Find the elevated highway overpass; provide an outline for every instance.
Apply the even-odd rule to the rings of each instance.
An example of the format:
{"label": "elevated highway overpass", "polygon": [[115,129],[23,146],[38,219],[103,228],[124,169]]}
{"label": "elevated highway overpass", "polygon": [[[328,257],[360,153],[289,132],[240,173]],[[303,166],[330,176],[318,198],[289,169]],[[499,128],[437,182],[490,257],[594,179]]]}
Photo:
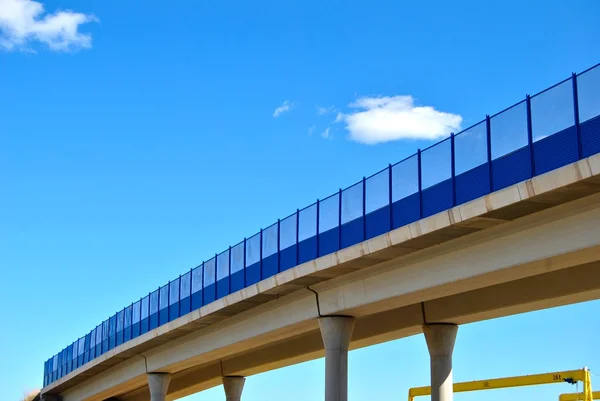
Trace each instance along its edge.
{"label": "elevated highway overpass", "polygon": [[[431,355],[433,401],[452,399],[452,351],[458,325],[504,316],[600,298],[600,155],[594,146],[600,135],[600,120],[594,115],[592,124],[582,125],[576,101],[574,123],[551,137],[552,142],[533,141],[532,99],[526,98],[528,145],[508,154],[510,160],[493,159],[490,133],[493,123],[487,117],[487,162],[457,173],[455,136],[451,136],[452,177],[441,179],[425,189],[426,174],[422,172],[422,152],[418,152],[418,191],[399,200],[401,208],[394,209],[392,165],[389,169],[389,228],[368,236],[367,180],[362,180],[362,239],[343,247],[343,192],[339,192],[338,250],[319,254],[319,246],[328,246],[326,231],[319,230],[319,203],[317,203],[316,257],[305,261],[299,259],[301,240],[296,227],[296,265],[283,269],[282,222],[277,222],[277,268],[273,274],[249,281],[250,266],[244,253],[245,278],[243,288],[234,291],[233,248],[228,249],[228,291],[219,296],[218,279],[214,286],[215,298],[134,336],[130,326],[128,339],[111,343],[110,321],[106,343],[93,341],[94,333],[75,343],[66,371],[48,365],[42,399],[71,401],[122,400],[174,400],[223,383],[230,400],[239,399],[246,376],[326,356],[326,401],[347,400],[347,351],[424,332]],[[394,210],[407,211],[417,198],[418,217],[403,225],[394,220]],[[476,188],[484,172],[488,194],[465,197],[460,188],[465,182]],[[98,347],[103,351],[93,357],[85,356]],[[525,159],[525,173],[514,167]],[[576,138],[574,150],[564,138]],[[575,150],[575,162],[564,156]],[[510,173],[510,181],[499,173]],[[261,250],[264,236],[260,231]]]}

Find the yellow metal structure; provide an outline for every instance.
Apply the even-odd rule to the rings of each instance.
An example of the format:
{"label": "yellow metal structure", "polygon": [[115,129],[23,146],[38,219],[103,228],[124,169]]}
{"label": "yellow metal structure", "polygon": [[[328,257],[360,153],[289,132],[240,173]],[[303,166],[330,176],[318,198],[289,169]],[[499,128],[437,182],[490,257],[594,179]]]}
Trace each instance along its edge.
{"label": "yellow metal structure", "polygon": [[[566,394],[561,394],[559,397],[559,401],[581,401],[585,398],[583,398],[583,393],[564,393]],[[595,400],[599,400],[600,398],[600,391],[595,391],[593,392],[592,393],[592,399]]]}
{"label": "yellow metal structure", "polygon": [[[592,401],[591,379],[589,370],[585,368],[579,370],[563,371],[540,374],[499,378],[458,383],[454,383],[453,388],[453,392],[464,392],[526,386],[559,383],[567,383],[574,384],[579,382],[583,383],[582,393],[578,393],[572,400],[559,400],[562,401]],[[409,391],[408,401],[414,401],[414,397],[421,396],[426,396],[431,394],[431,387],[429,386],[410,388]]]}

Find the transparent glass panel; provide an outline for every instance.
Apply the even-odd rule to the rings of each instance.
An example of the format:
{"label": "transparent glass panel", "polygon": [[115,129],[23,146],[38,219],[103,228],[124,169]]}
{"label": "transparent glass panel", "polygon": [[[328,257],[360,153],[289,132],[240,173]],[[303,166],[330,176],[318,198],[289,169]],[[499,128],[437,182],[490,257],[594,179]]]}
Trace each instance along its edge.
{"label": "transparent glass panel", "polygon": [[246,244],[246,266],[251,266],[251,265],[260,261],[260,233],[247,239]]}
{"label": "transparent glass panel", "polygon": [[132,323],[136,323],[140,322],[141,318],[141,301],[138,301],[134,303],[132,309]]}
{"label": "transparent glass panel", "polygon": [[450,139],[447,139],[425,150],[421,154],[422,187],[424,189],[425,189],[439,183],[452,177],[451,154],[451,143]]}
{"label": "transparent glass panel", "polygon": [[392,201],[397,201],[418,192],[418,159],[417,155],[414,155],[409,158],[397,164],[392,166]]}
{"label": "transparent glass panel", "polygon": [[319,206],[319,232],[322,233],[334,228],[339,225],[339,192],[320,201]]}
{"label": "transparent glass panel", "polygon": [[234,273],[243,270],[244,266],[244,242],[238,244],[231,249],[231,272]]}
{"label": "transparent glass panel", "polygon": [[116,329],[118,331],[122,331],[124,326],[124,310],[117,312]]}
{"label": "transparent glass panel", "polygon": [[599,115],[600,115],[600,65],[594,68],[577,76],[578,107],[580,124],[584,122]]}
{"label": "transparent glass panel", "polygon": [[158,312],[159,308],[159,290],[157,290],[150,294],[150,314],[153,314]]}
{"label": "transparent glass panel", "polygon": [[56,355],[53,357],[52,366],[52,370],[54,371],[58,369],[58,355]]}
{"label": "transparent glass panel", "polygon": [[296,214],[281,220],[280,225],[281,234],[280,239],[280,249],[285,249],[291,246],[296,244],[297,240],[296,235],[296,222],[297,218]]}
{"label": "transparent glass panel", "polygon": [[148,295],[142,299],[141,308],[141,318],[144,319],[149,317],[149,312],[150,296]]}
{"label": "transparent glass panel", "polygon": [[178,278],[170,282],[169,295],[169,305],[173,305],[177,303],[180,299],[180,278]]}
{"label": "transparent glass panel", "polygon": [[85,337],[84,337],[80,339],[78,345],[78,355],[83,355],[85,352]]}
{"label": "transparent glass panel", "polygon": [[486,121],[484,121],[460,133],[455,136],[455,172],[457,175],[472,169],[487,162],[487,126]]}
{"label": "transparent glass panel", "polygon": [[228,277],[229,275],[229,250],[226,250],[226,251],[218,255],[217,260],[217,280],[220,280]]}
{"label": "transparent glass panel", "polygon": [[205,288],[210,285],[215,283],[216,275],[216,260],[217,259],[213,258],[204,263],[204,286]]}
{"label": "transparent glass panel", "polygon": [[277,223],[263,230],[263,234],[262,244],[263,250],[262,257],[265,258],[278,252],[278,228]]}
{"label": "transparent glass panel", "polygon": [[126,308],[124,314],[124,327],[126,328],[131,326],[132,318],[132,306],[130,306]]}
{"label": "transparent glass panel", "polygon": [[191,272],[188,272],[181,276],[180,295],[181,300],[182,299],[191,295]]}
{"label": "transparent glass panel", "polygon": [[96,328],[94,328],[91,333],[90,340],[90,349],[94,347],[95,347],[96,343],[97,334],[96,333]]}
{"label": "transparent glass panel", "polygon": [[317,217],[317,208],[315,203],[299,212],[298,242],[299,242],[316,235]]}
{"label": "transparent glass panel", "polygon": [[360,217],[363,215],[363,185],[362,181],[342,191],[342,224],[344,224]]}
{"label": "transparent glass panel", "polygon": [[386,169],[370,177],[366,181],[366,212],[369,213],[385,206],[389,205],[389,199],[390,181],[389,177],[390,173],[390,169]]}
{"label": "transparent glass panel", "polygon": [[71,357],[73,361],[74,360],[77,359],[78,355],[79,344],[79,340],[76,340],[73,344],[73,349],[71,353]]}
{"label": "transparent glass panel", "polygon": [[203,265],[200,265],[192,270],[192,293],[196,293],[200,291],[202,288],[202,282],[203,268],[202,270]]}
{"label": "transparent glass panel", "polygon": [[527,123],[527,117],[526,102],[524,101],[499,114],[490,119],[491,132],[492,154],[493,159],[503,156],[525,146],[528,144]]}
{"label": "transparent glass panel", "polygon": [[109,335],[109,320],[105,320],[102,324],[102,339],[108,339]]}
{"label": "transparent glass panel", "polygon": [[116,334],[116,315],[115,315],[109,318],[109,332],[111,336]]}
{"label": "transparent glass panel", "polygon": [[104,337],[102,332],[104,324],[101,324],[96,327],[96,344],[101,344],[103,337]]}
{"label": "transparent glass panel", "polygon": [[159,307],[160,309],[164,309],[168,307],[169,303],[169,284],[167,284],[160,288],[159,297]]}
{"label": "transparent glass panel", "polygon": [[531,98],[531,112],[533,141],[537,141],[574,125],[574,114],[573,91],[572,80],[568,80],[550,89]]}

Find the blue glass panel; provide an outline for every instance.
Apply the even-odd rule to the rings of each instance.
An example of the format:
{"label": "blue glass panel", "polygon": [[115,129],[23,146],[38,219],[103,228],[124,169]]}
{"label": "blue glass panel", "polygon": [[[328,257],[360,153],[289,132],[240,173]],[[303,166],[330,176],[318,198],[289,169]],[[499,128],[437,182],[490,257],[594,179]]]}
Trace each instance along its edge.
{"label": "blue glass panel", "polygon": [[261,247],[261,238],[259,233],[247,239],[246,244],[246,258],[245,277],[245,281],[246,285],[251,285],[256,283],[260,281],[261,277],[260,257]]}
{"label": "blue glass panel", "polygon": [[452,177],[451,154],[451,142],[449,138],[421,152],[422,187],[422,190],[433,186]]}
{"label": "blue glass panel", "polygon": [[574,114],[573,91],[572,80],[568,80],[560,84],[535,96],[531,97],[531,113],[533,140],[535,142],[561,131],[574,125]]}
{"label": "blue glass panel", "polygon": [[116,345],[116,315],[115,315],[109,318],[109,349],[113,349]]}
{"label": "blue glass panel", "polygon": [[126,342],[130,340],[132,338],[131,335],[132,329],[131,331],[132,321],[132,305],[131,305],[125,309],[124,314],[124,337],[123,341]]}
{"label": "blue glass panel", "polygon": [[169,295],[169,321],[174,320],[179,317],[179,307],[180,307],[179,303],[180,299],[180,277],[170,282]]}
{"label": "blue glass panel", "polygon": [[284,271],[297,265],[297,215],[294,214],[280,221],[280,229],[281,233],[280,238],[280,271]]}
{"label": "blue glass panel", "polygon": [[278,224],[276,223],[263,230],[262,235],[262,267],[261,278],[264,279],[268,277],[271,277],[278,273],[278,232]]}
{"label": "blue glass panel", "polygon": [[159,326],[159,318],[158,314],[159,310],[159,289],[150,294],[150,299],[149,306],[150,304],[149,312],[150,310],[148,329],[151,330]]}
{"label": "blue glass panel", "polygon": [[597,153],[600,153],[600,116],[588,120],[580,124],[580,129],[582,145],[582,157],[588,157]]}
{"label": "blue glass panel", "polygon": [[203,279],[203,265],[201,265],[192,270],[192,286],[191,305],[191,309],[195,310],[203,306],[203,289],[202,291],[203,285],[202,281]]}
{"label": "blue glass panel", "polygon": [[97,357],[101,355],[102,353],[102,346],[103,336],[102,329],[103,325],[101,324],[96,327],[96,339],[95,343],[96,345],[95,356]]}
{"label": "blue glass panel", "polygon": [[418,158],[416,154],[397,164],[392,166],[392,214],[393,228],[397,228],[416,221],[420,218],[420,196],[418,190]]}
{"label": "blue glass panel", "polygon": [[317,256],[317,208],[315,203],[299,212],[298,241],[298,263],[303,263],[315,259]]}
{"label": "blue glass panel", "polygon": [[231,270],[230,289],[232,293],[243,289],[245,285],[244,280],[244,242],[242,242],[232,247],[231,252]]}
{"label": "blue glass panel", "polygon": [[570,127],[552,135],[548,136],[533,143],[535,166],[535,174],[540,175],[578,160],[579,156],[579,151],[577,139],[577,131],[575,126]]}
{"label": "blue glass panel", "polygon": [[141,315],[141,301],[138,301],[133,304],[132,309],[132,325],[131,338],[135,338],[139,336],[141,333],[140,329]]}
{"label": "blue glass panel", "polygon": [[339,250],[340,238],[339,224],[340,218],[340,197],[339,192],[319,202],[319,230],[318,243],[319,256],[330,254]]}
{"label": "blue glass panel", "polygon": [[180,308],[179,315],[182,316],[190,312],[191,310],[191,288],[192,284],[191,282],[192,276],[191,272],[187,272],[186,274],[182,275],[181,279],[180,294]]}
{"label": "blue glass panel", "polygon": [[116,345],[119,345],[123,343],[124,331],[123,333],[124,327],[124,310],[117,312],[116,327]]}
{"label": "blue glass panel", "polygon": [[102,324],[102,349],[101,353],[103,354],[109,350],[109,320],[105,320]]}
{"label": "blue glass panel", "polygon": [[169,283],[160,288],[159,295],[159,325],[167,324],[169,320],[168,311],[169,313]]}
{"label": "blue glass panel", "polygon": [[492,161],[492,172],[493,190],[495,191],[528,179],[531,177],[531,167],[529,146],[525,146],[511,153],[496,159]]}
{"label": "blue glass panel", "polygon": [[580,123],[583,123],[600,115],[600,65],[594,68],[577,76],[578,108]]}
{"label": "blue glass panel", "polygon": [[230,256],[229,253],[229,249],[224,252],[218,255],[217,260],[217,298],[222,298],[230,293],[230,279],[229,274],[230,270],[229,261]]}
{"label": "blue glass panel", "polygon": [[511,153],[528,145],[527,122],[527,117],[526,102],[523,101],[500,113],[490,119],[492,151],[492,158],[495,159]]}
{"label": "blue glass panel", "polygon": [[390,201],[390,179],[391,169],[386,169],[368,178],[366,181],[365,207],[366,211],[366,238],[369,239],[387,232],[391,230]]}
{"label": "blue glass panel", "polygon": [[363,206],[363,183],[362,181],[342,191],[342,215],[341,238],[341,248],[345,248],[351,246],[364,240]]}
{"label": "blue glass panel", "polygon": [[486,195],[490,193],[490,184],[489,179],[490,175],[489,168],[490,168],[488,163],[483,164],[456,175],[455,181],[456,191],[456,201],[458,205]]}
{"label": "blue glass panel", "polygon": [[206,305],[211,302],[213,302],[216,298],[216,258],[212,258],[204,263],[204,270],[203,293],[203,304]]}

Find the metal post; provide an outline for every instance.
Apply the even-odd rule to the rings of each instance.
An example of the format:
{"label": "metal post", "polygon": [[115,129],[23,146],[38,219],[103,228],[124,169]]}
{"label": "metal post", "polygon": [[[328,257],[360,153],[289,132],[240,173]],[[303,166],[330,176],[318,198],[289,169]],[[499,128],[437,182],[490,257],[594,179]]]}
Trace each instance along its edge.
{"label": "metal post", "polygon": [[228,293],[231,293],[231,246],[229,246],[228,259]]}
{"label": "metal post", "polygon": [[389,186],[388,201],[389,207],[390,219],[389,224],[390,222],[390,229],[391,231],[394,227],[393,220],[393,203],[392,190],[393,186],[392,173],[392,166],[390,163],[388,166],[388,176],[389,180],[388,184]]}
{"label": "metal post", "polygon": [[297,209],[296,214],[296,267],[299,263],[299,209]]}
{"label": "metal post", "polygon": [[574,120],[576,132],[578,149],[578,159],[582,159],[583,157],[582,141],[581,134],[579,116],[578,90],[577,79],[577,73],[572,73],[573,94],[574,112]]}
{"label": "metal post", "polygon": [[245,289],[246,287],[246,262],[247,264],[246,255],[247,251],[246,244],[247,240],[245,236],[244,239],[243,244],[244,242],[243,249],[244,247],[243,254],[243,284]]}
{"label": "metal post", "polygon": [[342,190],[340,187],[339,191],[338,200],[338,249],[341,249],[342,245]]}
{"label": "metal post", "polygon": [[491,121],[489,115],[486,115],[486,125],[487,147],[487,156],[489,175],[489,193],[493,192],[493,172],[492,159],[491,126]]}
{"label": "metal post", "polygon": [[453,202],[453,206],[456,206],[457,203],[456,198],[456,183],[455,162],[455,135],[452,131],[450,139],[451,143],[451,172],[452,184]]}
{"label": "metal post", "polygon": [[529,95],[526,95],[526,105],[527,121],[527,125],[528,143],[530,156],[531,172],[531,177],[535,176],[535,161],[534,157],[533,138],[532,126],[531,105],[531,99]]}
{"label": "metal post", "polygon": [[260,257],[259,262],[259,281],[262,280],[263,276],[263,260],[262,262],[263,256],[263,230],[261,227],[260,231],[260,235],[259,248],[260,252],[259,253]]}
{"label": "metal post", "polygon": [[318,257],[320,256],[319,237],[319,232],[320,226],[319,222],[320,214],[320,201],[321,200],[317,199],[316,204],[316,256]]}
{"label": "metal post", "polygon": [[366,179],[367,178],[363,177],[362,184],[362,206],[363,226],[363,240],[367,240],[366,210]]}
{"label": "metal post", "polygon": [[422,177],[421,156],[421,151],[419,148],[417,151],[418,173],[418,181],[419,203],[419,217],[423,219],[423,211],[422,190]]}
{"label": "metal post", "polygon": [[280,272],[281,270],[281,262],[280,264],[281,259],[280,250],[280,235],[281,237],[280,228],[280,219],[278,219],[277,222],[277,272]]}

